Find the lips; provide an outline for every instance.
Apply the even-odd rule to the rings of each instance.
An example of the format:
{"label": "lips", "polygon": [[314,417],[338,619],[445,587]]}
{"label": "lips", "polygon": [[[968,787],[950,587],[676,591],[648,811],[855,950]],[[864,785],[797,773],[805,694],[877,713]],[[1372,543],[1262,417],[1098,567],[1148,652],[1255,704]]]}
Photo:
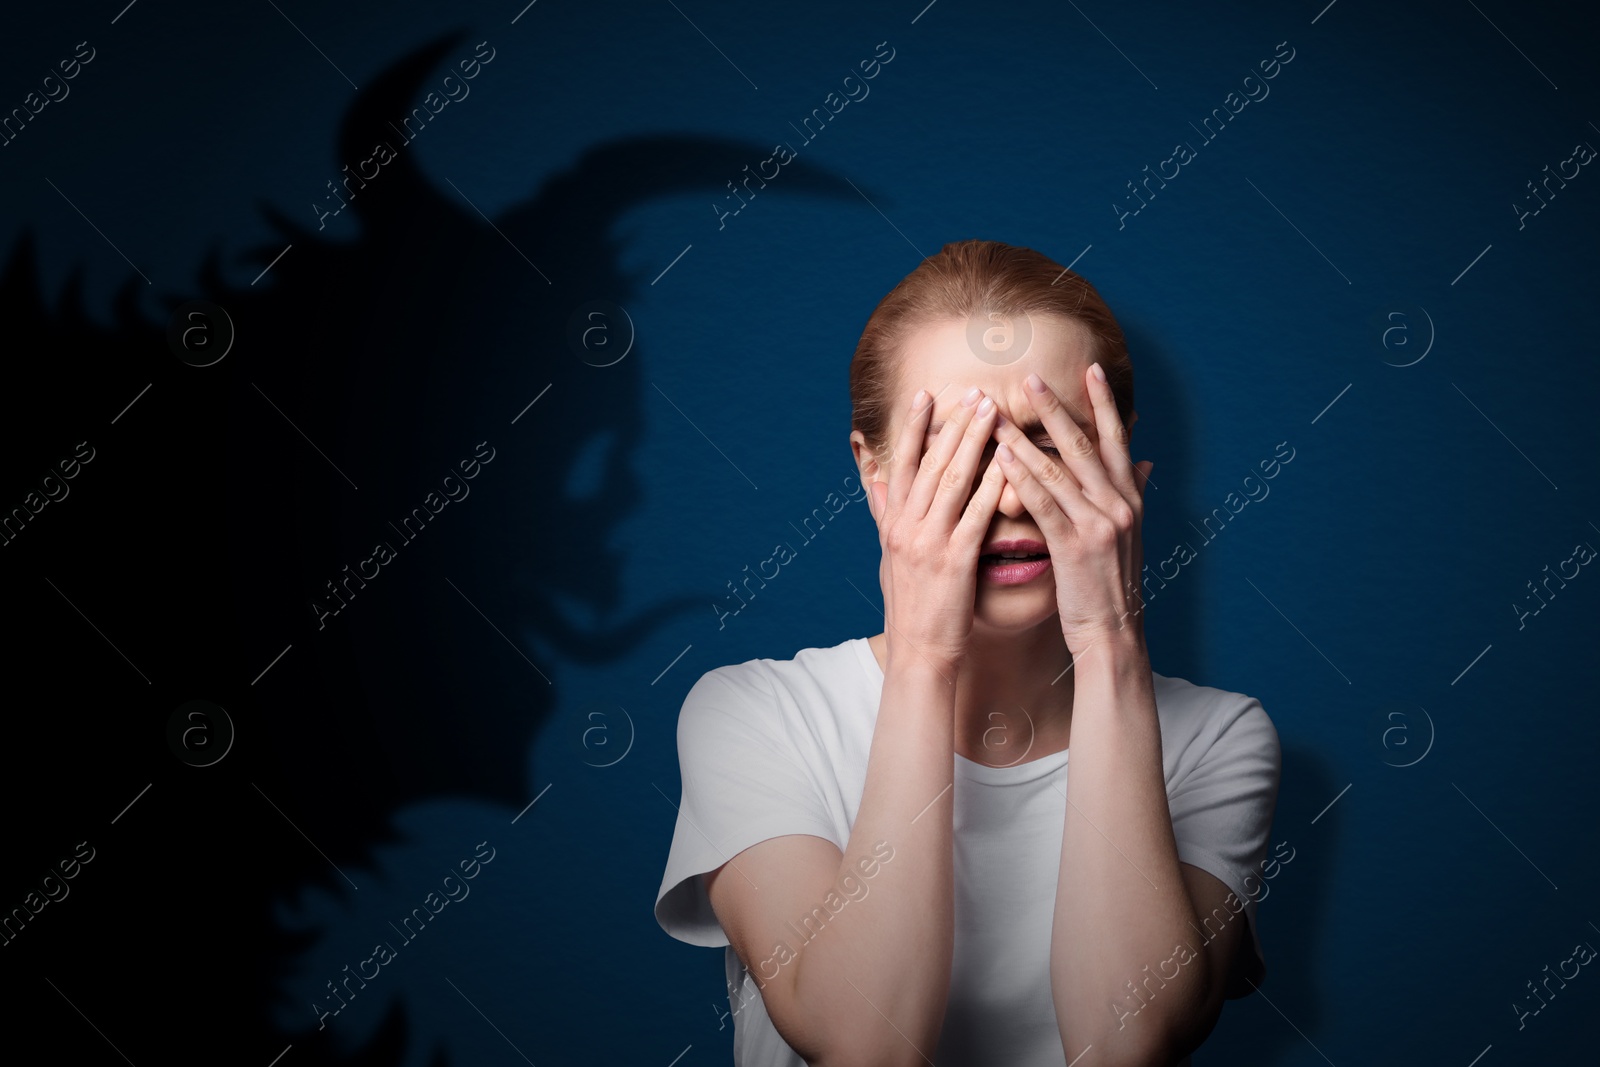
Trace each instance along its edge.
{"label": "lips", "polygon": [[1044,543],[1031,539],[997,539],[984,546],[979,560],[978,574],[983,587],[997,590],[1006,587],[1027,587],[1038,581],[1052,569],[1052,562]]}
{"label": "lips", "polygon": [[986,561],[996,560],[1001,558],[1030,559],[1048,558],[1047,545],[1033,539],[999,539],[984,545],[980,553],[980,558]]}

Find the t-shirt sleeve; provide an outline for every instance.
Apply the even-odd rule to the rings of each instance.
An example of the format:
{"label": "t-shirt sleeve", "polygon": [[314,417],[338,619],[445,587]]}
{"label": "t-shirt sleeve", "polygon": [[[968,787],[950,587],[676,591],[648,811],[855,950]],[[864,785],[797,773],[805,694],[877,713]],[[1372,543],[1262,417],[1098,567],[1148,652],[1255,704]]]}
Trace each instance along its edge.
{"label": "t-shirt sleeve", "polygon": [[[1211,714],[1220,718],[1220,728],[1196,764],[1169,795],[1179,861],[1203,869],[1225,883],[1244,904],[1251,957],[1244,976],[1259,985],[1266,971],[1257,925],[1257,903],[1270,891],[1263,874],[1281,769],[1281,755],[1277,730],[1257,699],[1234,694],[1234,702],[1214,708]],[[1212,734],[1209,723],[1203,734]]]}
{"label": "t-shirt sleeve", "polygon": [[716,869],[759,841],[791,834],[807,834],[824,838],[843,848],[814,780],[805,771],[783,725],[777,699],[769,683],[744,664],[709,671],[696,682],[684,700],[676,729],[682,792],[664,875],[653,912],[661,928],[675,938],[698,946],[721,947],[730,944],[713,911],[699,875]]}

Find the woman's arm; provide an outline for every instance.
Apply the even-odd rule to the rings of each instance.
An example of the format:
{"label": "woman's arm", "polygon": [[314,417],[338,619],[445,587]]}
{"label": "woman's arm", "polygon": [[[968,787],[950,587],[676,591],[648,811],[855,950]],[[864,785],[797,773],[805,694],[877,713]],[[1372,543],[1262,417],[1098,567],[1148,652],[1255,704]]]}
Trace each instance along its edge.
{"label": "woman's arm", "polygon": [[[885,597],[887,664],[860,805],[840,862],[785,863],[780,855],[750,880],[718,874],[712,908],[747,966],[765,956],[765,946],[790,938],[808,914],[827,926],[792,956],[779,952],[777,966],[752,966],[758,977],[774,976],[762,991],[769,1014],[785,1040],[811,1064],[884,1066],[932,1063],[948,1000],[954,944],[953,823],[954,709],[956,686],[971,630],[979,549],[1004,485],[999,466],[991,461],[973,488],[996,408],[970,389],[924,456],[925,435],[934,399],[920,389],[899,437],[887,484],[873,480],[867,496],[884,551],[879,574]],[[879,866],[867,892],[829,915],[823,896],[882,841],[893,860]],[[770,887],[798,877],[804,891]]]}
{"label": "woman's arm", "polygon": [[1179,863],[1164,781],[1161,740],[1148,655],[1141,636],[1131,629],[1126,638],[1100,640],[1077,655],[1073,669],[1075,687],[1063,846],[1051,946],[1052,992],[1068,1061],[1092,1044],[1094,1064],[1167,1065],[1196,1048],[1211,1031],[1221,1010],[1227,970],[1238,949],[1244,922],[1224,922],[1208,944],[1199,919],[1231,894],[1217,878]]}
{"label": "woman's arm", "polygon": [[1160,727],[1143,627],[1141,589],[1143,500],[1152,463],[1130,461],[1128,433],[1102,369],[1095,362],[1081,379],[1094,412],[1094,440],[1067,415],[1058,392],[1032,374],[1027,395],[1059,452],[1059,462],[1044,455],[1008,420],[997,427],[998,457],[1049,546],[1063,636],[1073,659],[1074,692],[1065,821],[1051,945],[1051,988],[1066,1059],[1072,1063],[1092,1044],[1095,1065],[1165,1065],[1198,1045],[1215,1022],[1242,923],[1227,923],[1209,946],[1201,935],[1192,883],[1209,910],[1217,881],[1181,870],[1165,787]]}
{"label": "woman's arm", "polygon": [[[762,983],[762,1000],[779,1033],[809,1064],[830,1066],[920,1064],[930,1061],[942,1026],[949,988],[953,946],[953,899],[951,789],[954,690],[932,666],[919,662],[891,663],[885,680],[859,811],[844,853],[819,839],[795,836],[766,840],[734,858],[738,871],[721,868],[707,879],[713,908],[736,951]],[[831,916],[823,901],[830,891],[846,902]],[[839,887],[848,876],[860,887],[852,897]],[[795,953],[773,952],[778,942],[794,947]]]}

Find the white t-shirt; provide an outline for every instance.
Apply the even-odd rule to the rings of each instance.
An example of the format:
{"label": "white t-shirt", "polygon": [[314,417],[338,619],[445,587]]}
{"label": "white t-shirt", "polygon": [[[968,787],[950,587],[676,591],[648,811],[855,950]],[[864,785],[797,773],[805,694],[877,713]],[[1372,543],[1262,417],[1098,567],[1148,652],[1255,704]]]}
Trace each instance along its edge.
{"label": "white t-shirt", "polygon": [[[758,987],[719,926],[700,878],[760,841],[789,834],[814,834],[844,851],[859,808],[884,677],[867,639],[859,637],[828,648],[804,648],[791,660],[756,659],[708,671],[688,691],[676,726],[683,798],[654,911],[661,928],[680,941],[725,949],[725,976],[734,1025],[734,1056],[738,1067],[806,1067],[767,1016]],[[1066,808],[1065,795],[1069,749],[1009,766],[979,764],[953,751],[954,941],[950,993],[935,1061],[943,1067],[1004,1064],[1010,1067],[1063,1067],[1066,1063],[1051,995],[1048,961]],[[1180,861],[1214,874],[1243,902],[1252,953],[1247,975],[1259,984],[1265,969],[1256,923],[1256,899],[1244,881],[1252,873],[1258,895],[1279,779],[1280,756],[1277,732],[1258,700],[1153,673],[1168,799]],[[1107,1019],[1116,1018],[1108,995]]]}

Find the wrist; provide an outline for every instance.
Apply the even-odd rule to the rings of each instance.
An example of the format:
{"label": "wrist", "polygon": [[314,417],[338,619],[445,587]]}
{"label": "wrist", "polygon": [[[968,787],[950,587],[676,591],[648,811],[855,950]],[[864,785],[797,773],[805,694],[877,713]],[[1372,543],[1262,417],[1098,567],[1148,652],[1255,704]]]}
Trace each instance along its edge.
{"label": "wrist", "polygon": [[1072,651],[1075,672],[1081,675],[1085,667],[1106,666],[1116,668],[1130,665],[1149,669],[1149,655],[1142,626],[1127,623],[1121,630],[1105,631],[1088,638],[1081,647]]}
{"label": "wrist", "polygon": [[899,657],[892,650],[887,653],[884,669],[885,678],[897,677],[917,682],[930,682],[953,689],[957,680],[960,665],[959,661],[929,655],[913,650],[905,651]]}

